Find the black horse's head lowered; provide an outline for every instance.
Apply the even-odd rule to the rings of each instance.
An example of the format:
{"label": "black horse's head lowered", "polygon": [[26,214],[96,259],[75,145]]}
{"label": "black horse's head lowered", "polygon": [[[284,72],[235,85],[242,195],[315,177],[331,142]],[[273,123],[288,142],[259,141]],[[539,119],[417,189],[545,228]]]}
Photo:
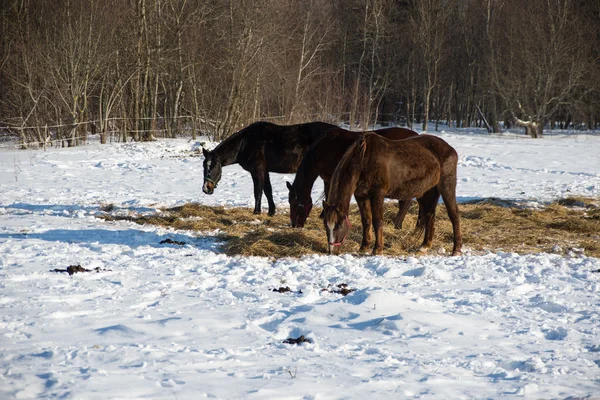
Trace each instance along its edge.
{"label": "black horse's head lowered", "polygon": [[293,185],[286,181],[289,192],[288,198],[290,206],[290,214],[291,226],[300,228],[304,227],[305,222],[313,206],[312,199],[309,195],[308,201],[304,202],[307,204],[302,204],[295,189],[294,189]]}
{"label": "black horse's head lowered", "polygon": [[205,158],[203,164],[204,171],[204,175],[203,192],[207,194],[213,194],[216,187],[221,178],[222,174],[222,164],[217,158],[214,153],[203,148],[203,153]]}

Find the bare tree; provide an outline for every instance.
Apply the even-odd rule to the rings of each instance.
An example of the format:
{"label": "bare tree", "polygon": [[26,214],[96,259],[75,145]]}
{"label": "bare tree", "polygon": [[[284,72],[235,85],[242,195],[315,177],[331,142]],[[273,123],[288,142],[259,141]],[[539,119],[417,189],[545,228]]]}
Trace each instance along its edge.
{"label": "bare tree", "polygon": [[495,90],[503,100],[506,110],[516,124],[525,128],[527,134],[534,138],[541,137],[544,127],[560,108],[571,100],[571,96],[583,85],[586,69],[582,49],[583,41],[573,9],[573,0],[545,0],[542,8],[538,3],[507,0],[491,9],[491,30],[490,34],[491,70]]}
{"label": "bare tree", "polygon": [[[298,37],[297,52],[298,52],[293,91],[293,97],[290,115],[290,120],[294,120],[295,113],[301,113],[303,108],[301,104],[303,97],[308,87],[307,83],[314,77],[322,72],[323,65],[320,59],[320,55],[331,43],[328,36],[331,34],[331,24],[327,24],[323,18],[325,4],[314,0],[309,2],[302,1],[293,3],[294,8],[298,9],[302,16],[297,27]],[[314,17],[316,15],[322,18]]]}
{"label": "bare tree", "polygon": [[417,39],[415,41],[418,45],[424,74],[423,85],[423,130],[427,132],[428,126],[431,102],[434,91],[439,83],[439,77],[443,62],[446,55],[445,50],[451,13],[449,11],[453,5],[452,1],[434,0],[423,0],[415,2],[413,15],[411,21]]}
{"label": "bare tree", "polygon": [[481,126],[487,122],[491,131],[497,130],[499,119],[524,127],[530,136],[540,136],[544,126],[592,128],[600,124],[600,5],[599,1],[547,0],[524,2],[517,0],[247,0],[34,0],[7,0],[0,3],[0,126],[20,135],[24,145],[45,141],[51,136],[71,146],[90,132],[99,132],[102,144],[108,141],[113,130],[118,140],[151,140],[161,133],[168,138],[184,132],[201,132],[219,140],[258,118],[294,122],[318,119],[343,120],[364,129],[378,121],[406,119],[406,124],[423,123],[423,129],[429,129],[429,120],[455,122],[460,126]]}

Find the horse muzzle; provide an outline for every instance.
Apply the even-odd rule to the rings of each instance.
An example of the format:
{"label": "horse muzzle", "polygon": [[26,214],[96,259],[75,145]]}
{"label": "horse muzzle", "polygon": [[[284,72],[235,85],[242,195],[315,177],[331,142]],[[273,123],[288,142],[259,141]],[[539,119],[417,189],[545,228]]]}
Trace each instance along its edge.
{"label": "horse muzzle", "polygon": [[292,221],[292,227],[295,228],[304,228],[305,222],[305,221],[301,219],[303,218],[297,217]]}
{"label": "horse muzzle", "polygon": [[340,246],[338,245],[333,245],[329,243],[328,244],[328,254],[331,255],[339,255],[341,252]]}
{"label": "horse muzzle", "polygon": [[205,181],[202,189],[205,194],[213,195],[215,186],[213,183]]}

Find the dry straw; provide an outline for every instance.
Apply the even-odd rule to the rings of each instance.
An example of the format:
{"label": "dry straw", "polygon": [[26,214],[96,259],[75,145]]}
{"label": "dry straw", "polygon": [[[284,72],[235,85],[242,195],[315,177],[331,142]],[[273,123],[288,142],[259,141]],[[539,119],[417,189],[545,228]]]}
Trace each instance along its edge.
{"label": "dry straw", "polygon": [[[459,205],[460,210],[464,247],[474,254],[499,251],[525,253],[554,252],[567,254],[575,249],[583,249],[586,255],[600,257],[600,201],[591,199],[570,197],[540,208],[525,207],[514,203],[495,199],[488,199]],[[298,257],[309,254],[321,254],[326,252],[326,240],[323,226],[319,216],[321,209],[314,208],[304,229],[296,229],[289,227],[289,213],[282,206],[275,217],[253,215],[250,208],[235,208],[212,207],[195,204],[187,204],[183,206],[162,210],[160,214],[145,216],[121,216],[106,214],[102,217],[109,220],[127,220],[142,224],[153,224],[180,230],[189,230],[197,232],[198,236],[216,233],[223,241],[223,251],[230,255],[281,257]],[[413,254],[423,238],[414,232],[417,209],[415,202],[404,222],[402,231],[394,228],[391,219],[397,213],[397,206],[393,201],[385,204],[384,255],[399,256]],[[437,210],[433,247],[430,253],[439,254],[450,253],[452,246],[452,230],[444,206],[440,205]],[[358,251],[362,235],[360,217],[357,207],[352,206],[349,217],[353,226],[341,252],[354,253]]]}

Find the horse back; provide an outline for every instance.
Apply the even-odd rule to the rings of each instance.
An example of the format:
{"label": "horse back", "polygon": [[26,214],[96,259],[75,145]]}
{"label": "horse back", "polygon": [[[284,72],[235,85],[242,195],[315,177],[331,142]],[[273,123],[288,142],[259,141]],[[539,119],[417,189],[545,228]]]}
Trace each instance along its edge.
{"label": "horse back", "polygon": [[439,183],[441,171],[441,166],[438,159],[432,151],[416,142],[409,140],[392,141],[375,134],[365,134],[366,146],[362,163],[361,177],[357,190],[361,194],[366,194],[374,190],[383,190],[386,198],[403,199],[408,199],[421,196],[432,187]]}
{"label": "horse back", "polygon": [[251,167],[257,164],[264,164],[268,172],[287,173],[296,172],[302,158],[308,149],[317,138],[329,129],[335,128],[337,126],[321,122],[312,122],[303,124],[282,126],[270,123],[264,123],[257,125],[257,129],[248,129],[244,139],[244,144],[240,151],[240,165]]}
{"label": "horse back", "polygon": [[397,127],[393,127],[391,128],[386,128],[380,129],[373,131],[375,133],[389,140],[402,140],[419,136],[417,132],[407,128]]}
{"label": "horse back", "polygon": [[439,137],[433,135],[427,134],[422,134],[415,137],[409,138],[410,142],[414,142],[431,151],[438,156],[440,160],[457,157],[457,153],[455,149],[446,142],[446,141]]}
{"label": "horse back", "polygon": [[[305,168],[316,168],[320,177],[325,181],[330,181],[336,167],[346,151],[364,132],[352,131],[337,127],[326,132],[322,136],[309,150],[306,156],[312,159],[312,165],[306,165]],[[415,131],[405,128],[394,127],[390,128],[379,129],[372,132],[391,140],[400,140],[419,136]]]}

